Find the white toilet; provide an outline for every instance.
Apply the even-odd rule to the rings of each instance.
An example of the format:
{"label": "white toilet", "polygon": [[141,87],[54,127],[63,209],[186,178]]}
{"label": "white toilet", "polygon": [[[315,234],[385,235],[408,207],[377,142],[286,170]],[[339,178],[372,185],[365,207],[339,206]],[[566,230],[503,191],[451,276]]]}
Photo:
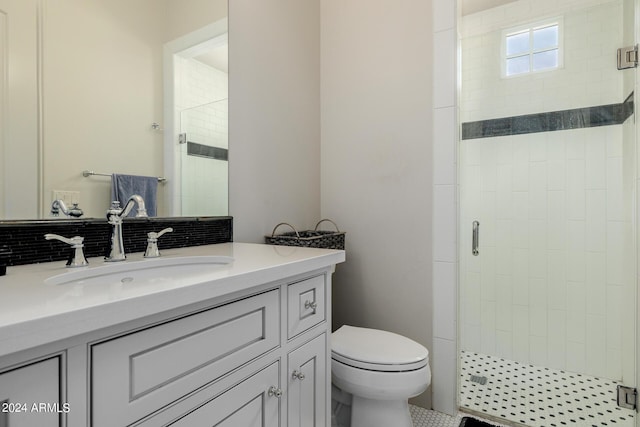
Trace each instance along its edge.
{"label": "white toilet", "polygon": [[[351,395],[351,427],[412,427],[408,404],[408,399],[421,393],[429,386],[431,379],[428,350],[423,346],[403,336],[385,331],[355,327],[344,325],[332,334],[332,359],[331,364],[333,384],[343,392]],[[339,398],[344,402],[344,395]],[[339,393],[337,389],[334,394]]]}

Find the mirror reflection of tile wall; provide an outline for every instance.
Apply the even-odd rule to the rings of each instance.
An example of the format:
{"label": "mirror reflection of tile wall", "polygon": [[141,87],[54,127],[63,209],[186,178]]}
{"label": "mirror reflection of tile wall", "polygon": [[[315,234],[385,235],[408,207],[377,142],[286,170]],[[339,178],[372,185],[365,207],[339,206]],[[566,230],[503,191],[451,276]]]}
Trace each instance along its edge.
{"label": "mirror reflection of tile wall", "polygon": [[[192,58],[178,58],[176,62],[179,89],[177,95],[177,108],[181,111],[180,118],[181,133],[186,133],[188,141],[207,146],[228,149],[228,74]],[[187,155],[187,143],[181,146],[181,171],[182,189],[180,199],[182,215],[228,215],[228,161],[204,156]]]}

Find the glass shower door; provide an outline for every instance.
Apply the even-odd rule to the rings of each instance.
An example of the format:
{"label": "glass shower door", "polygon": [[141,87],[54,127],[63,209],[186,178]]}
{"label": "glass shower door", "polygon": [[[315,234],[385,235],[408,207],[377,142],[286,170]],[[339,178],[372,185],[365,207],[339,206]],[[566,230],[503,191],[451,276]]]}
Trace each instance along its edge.
{"label": "glass shower door", "polygon": [[616,48],[634,44],[634,1],[628,0],[574,2],[565,0],[549,3],[521,0],[461,17],[461,65],[459,175],[460,193],[459,350],[459,406],[466,410],[531,426],[574,425],[635,425],[635,411],[617,406],[618,386],[636,387],[636,181],[636,133],[633,96],[637,71],[616,69]]}

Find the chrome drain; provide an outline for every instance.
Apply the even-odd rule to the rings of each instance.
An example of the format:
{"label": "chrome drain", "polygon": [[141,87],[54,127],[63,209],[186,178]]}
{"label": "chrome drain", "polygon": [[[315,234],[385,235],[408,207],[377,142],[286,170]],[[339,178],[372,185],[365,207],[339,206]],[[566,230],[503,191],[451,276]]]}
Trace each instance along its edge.
{"label": "chrome drain", "polygon": [[487,377],[484,376],[470,375],[470,381],[476,383],[483,385],[485,385],[487,382]]}

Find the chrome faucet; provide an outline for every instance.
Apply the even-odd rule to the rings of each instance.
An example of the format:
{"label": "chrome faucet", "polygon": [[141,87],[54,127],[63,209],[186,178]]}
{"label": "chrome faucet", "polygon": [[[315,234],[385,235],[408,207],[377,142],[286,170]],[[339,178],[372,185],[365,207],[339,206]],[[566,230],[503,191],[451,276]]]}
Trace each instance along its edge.
{"label": "chrome faucet", "polygon": [[111,206],[107,212],[107,217],[108,223],[112,226],[111,241],[111,246],[109,255],[105,257],[105,262],[113,262],[122,261],[126,259],[122,234],[122,225],[123,217],[126,217],[135,205],[137,205],[137,212],[136,217],[148,217],[146,211],[144,200],[140,195],[132,195],[121,209],[119,201],[112,201]]}
{"label": "chrome faucet", "polygon": [[72,209],[68,209],[64,201],[60,199],[57,199],[52,202],[51,209],[51,214],[54,216],[58,216],[60,211],[65,215],[72,217],[77,218],[83,215],[83,211],[79,208],[77,203],[73,203]]}

